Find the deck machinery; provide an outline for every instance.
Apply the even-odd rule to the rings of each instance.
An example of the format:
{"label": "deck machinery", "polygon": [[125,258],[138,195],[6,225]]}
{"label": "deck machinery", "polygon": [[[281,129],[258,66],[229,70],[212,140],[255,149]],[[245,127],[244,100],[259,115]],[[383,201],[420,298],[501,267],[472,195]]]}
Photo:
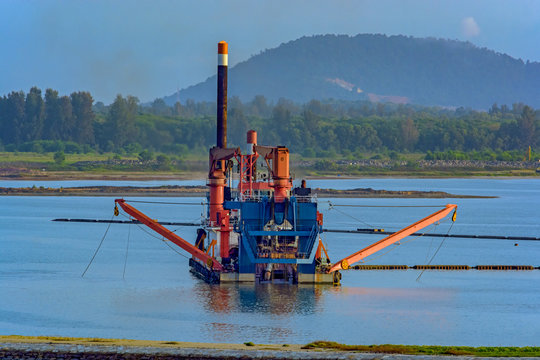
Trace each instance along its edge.
{"label": "deck machinery", "polygon": [[208,196],[208,209],[206,218],[198,231],[193,245],[135,208],[122,199],[114,200],[127,213],[191,254],[190,266],[193,273],[210,283],[233,282],[247,282],[322,283],[339,284],[341,276],[339,270],[346,269],[352,264],[443,218],[455,209],[457,205],[448,205],[443,209],[353,254],[334,264],[330,260],[320,237],[323,227],[323,215],[318,211],[316,199],[303,181],[301,187],[293,188],[289,167],[289,149],[283,146],[262,146],[257,143],[257,132],[248,130],[245,153],[238,148],[227,148],[227,81],[228,45],[223,41],[218,44],[217,142],[209,151]]}
{"label": "deck machinery", "polygon": [[[220,272],[220,281],[232,281],[308,283],[319,282],[332,283],[339,280],[339,274],[328,274],[329,260],[320,238],[322,227],[322,214],[318,212],[316,199],[311,196],[311,190],[304,186],[293,189],[289,169],[289,150],[283,146],[273,147],[257,145],[257,133],[251,130],[247,134],[247,147],[245,155],[238,149],[227,149],[215,147],[210,151],[210,160],[211,172],[209,178],[210,193],[209,200],[209,217],[205,229],[199,230],[199,238],[208,234],[209,244],[220,243],[221,264],[230,271]],[[233,168],[239,173],[236,189],[221,184],[232,178]],[[204,273],[196,261],[192,261],[192,270]],[[236,161],[236,166],[233,165],[233,157]],[[265,171],[260,171],[264,165]]]}

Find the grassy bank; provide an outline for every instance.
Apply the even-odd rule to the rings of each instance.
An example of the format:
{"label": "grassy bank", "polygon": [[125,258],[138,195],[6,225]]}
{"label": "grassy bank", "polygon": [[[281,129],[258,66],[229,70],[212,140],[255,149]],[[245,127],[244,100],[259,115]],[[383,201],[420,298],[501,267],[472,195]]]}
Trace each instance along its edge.
{"label": "grassy bank", "polygon": [[[127,180],[132,179],[156,179],[177,178],[185,179],[206,178],[208,162],[206,155],[187,154],[181,157],[161,154],[147,159],[134,155],[107,153],[65,154],[55,159],[55,153],[9,152],[0,152],[0,178],[23,179],[75,179],[110,178]],[[424,177],[446,178],[465,177],[532,177],[539,176],[540,172],[536,170],[537,164],[520,162],[504,163],[478,161],[469,163],[454,163],[446,161],[425,162],[419,154],[408,154],[403,159],[393,160],[387,158],[364,160],[302,158],[294,153],[291,157],[291,171],[294,178],[333,177]]]}
{"label": "grassy bank", "polygon": [[395,354],[418,355],[454,355],[465,356],[488,357],[540,357],[540,347],[479,347],[457,346],[428,346],[406,345],[393,345],[389,344],[379,345],[346,345],[335,342],[323,341],[316,341],[302,347],[302,349],[317,349],[339,351]]}

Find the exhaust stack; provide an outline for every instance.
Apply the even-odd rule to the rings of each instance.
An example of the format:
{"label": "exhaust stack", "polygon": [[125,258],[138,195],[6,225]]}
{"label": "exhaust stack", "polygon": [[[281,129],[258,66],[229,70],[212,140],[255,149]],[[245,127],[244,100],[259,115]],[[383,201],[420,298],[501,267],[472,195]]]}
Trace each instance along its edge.
{"label": "exhaust stack", "polygon": [[218,42],[218,63],[217,86],[218,90],[217,95],[217,140],[216,144],[218,148],[227,148],[227,84],[228,62],[228,44],[224,41]]}

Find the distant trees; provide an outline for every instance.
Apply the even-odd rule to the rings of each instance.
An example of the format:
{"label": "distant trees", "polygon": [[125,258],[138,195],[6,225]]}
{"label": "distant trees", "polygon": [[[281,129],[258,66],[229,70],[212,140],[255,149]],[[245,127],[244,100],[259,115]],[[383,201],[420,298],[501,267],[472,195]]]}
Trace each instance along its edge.
{"label": "distant trees", "polygon": [[25,100],[24,119],[21,130],[22,136],[24,141],[30,141],[36,139],[40,139],[42,136],[42,132],[44,124],[45,110],[44,100],[42,99],[41,90],[36,87],[32,87],[27,95]]}
{"label": "distant trees", "polygon": [[401,125],[401,133],[403,149],[409,151],[413,151],[418,140],[419,134],[413,120],[409,117],[407,120],[403,121]]}
{"label": "distant trees", "polygon": [[63,126],[62,121],[66,111],[62,111],[60,107],[60,102],[58,96],[58,91],[50,89],[47,89],[45,93],[45,97],[46,113],[44,131],[43,137],[46,139],[55,140],[61,139],[61,129]]}
{"label": "distant trees", "polygon": [[[460,157],[462,153],[476,153],[489,158],[515,158],[513,151],[523,154],[530,145],[535,151],[540,145],[540,111],[520,103],[511,106],[494,104],[487,113],[460,107],[455,110],[409,105],[379,104],[366,101],[314,100],[304,104],[298,104],[282,98],[276,103],[270,103],[262,96],[257,96],[252,101],[244,103],[234,96],[229,102],[228,125],[229,146],[243,146],[247,130],[253,129],[259,132],[259,144],[287,145],[292,152],[307,157],[333,157],[339,154],[354,158],[366,153],[380,152],[394,155],[404,152],[429,152],[435,157]],[[123,152],[139,155],[145,151],[182,155],[195,152],[203,153],[215,143],[216,110],[215,103],[189,101],[170,107],[158,100],[143,106],[136,97],[118,95],[112,104],[94,103],[89,92],[74,92],[68,96],[60,96],[56,90],[46,89],[44,96],[39,88],[33,87],[28,93],[12,92],[0,98],[0,147],[8,151],[73,152],[89,150]]]}
{"label": "distant trees", "polygon": [[95,116],[92,110],[92,99],[89,93],[85,92],[72,93],[71,97],[65,96],[59,97],[57,91],[48,88],[43,99],[41,90],[33,86],[25,97],[24,92],[13,92],[0,98],[0,140],[4,144],[13,144],[17,146],[29,142],[43,140],[69,141],[81,144],[94,144],[93,129]]}
{"label": "distant trees", "polygon": [[130,96],[124,99],[121,95],[117,95],[116,99],[110,107],[107,119],[107,135],[106,133],[107,140],[111,142],[116,147],[121,147],[131,142],[135,142],[135,138],[137,130],[135,126],[135,121],[139,101],[136,97]]}
{"label": "distant trees", "polygon": [[2,115],[0,115],[2,126],[1,125],[2,133],[0,134],[2,137],[2,142],[5,144],[13,144],[20,145],[25,137],[23,133],[25,127],[24,123],[25,119],[25,94],[21,91],[19,92],[12,92],[5,97],[2,98],[0,102],[0,108],[2,111]]}
{"label": "distant trees", "polygon": [[536,133],[535,114],[532,108],[528,106],[524,106],[520,116],[517,120],[518,139],[519,146],[524,147],[528,146],[536,142]]}
{"label": "distant trees", "polygon": [[72,137],[75,142],[85,144],[94,144],[95,142],[94,130],[93,125],[94,125],[95,115],[92,109],[93,99],[89,92],[73,92],[70,97],[72,106],[72,116],[74,128],[72,133]]}

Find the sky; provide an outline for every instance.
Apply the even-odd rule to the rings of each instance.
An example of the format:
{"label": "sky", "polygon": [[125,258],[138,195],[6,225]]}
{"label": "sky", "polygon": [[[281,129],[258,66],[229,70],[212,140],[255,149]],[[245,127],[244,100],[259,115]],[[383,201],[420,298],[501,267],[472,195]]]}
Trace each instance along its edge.
{"label": "sky", "polygon": [[148,102],[205,80],[216,72],[217,58],[217,42],[224,40],[229,43],[229,67],[246,60],[251,56],[304,36],[323,34],[347,34],[372,33],[441,38],[466,41],[527,61],[540,61],[540,1],[528,0],[416,0],[270,0],[203,0],[199,1],[185,0],[122,1],[104,0],[83,1],[77,0],[0,0],[0,96],[19,90],[27,92],[33,86],[57,89],[62,96],[75,91],[89,91],[97,102],[111,103],[117,94],[137,96],[142,102]]}

